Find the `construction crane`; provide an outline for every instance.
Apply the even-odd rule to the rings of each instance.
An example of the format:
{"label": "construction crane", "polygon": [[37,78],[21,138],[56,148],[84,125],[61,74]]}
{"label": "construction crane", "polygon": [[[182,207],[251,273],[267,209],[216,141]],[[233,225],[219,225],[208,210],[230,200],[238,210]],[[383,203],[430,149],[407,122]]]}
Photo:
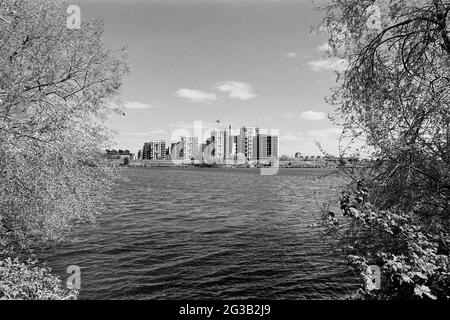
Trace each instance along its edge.
{"label": "construction crane", "polygon": [[216,115],[216,123],[221,123],[221,117],[219,112],[217,112]]}

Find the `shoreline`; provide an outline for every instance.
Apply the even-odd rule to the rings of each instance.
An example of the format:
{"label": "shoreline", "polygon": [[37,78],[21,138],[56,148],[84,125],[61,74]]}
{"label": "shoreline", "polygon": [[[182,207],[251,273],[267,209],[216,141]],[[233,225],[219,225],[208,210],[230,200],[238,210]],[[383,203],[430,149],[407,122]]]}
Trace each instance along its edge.
{"label": "shoreline", "polygon": [[[122,160],[114,160],[109,162],[113,167],[132,168],[186,168],[209,169],[253,169],[270,168],[270,166],[262,164],[224,164],[186,163],[176,164],[169,160],[132,160],[125,164]],[[325,162],[323,161],[315,163],[303,163],[295,161],[280,161],[278,168],[281,169],[317,169],[334,170],[340,168],[342,168],[333,162]],[[355,167],[360,167],[358,166],[351,166],[347,165],[348,168]]]}
{"label": "shoreline", "polygon": [[[210,167],[206,167],[187,165],[175,165],[171,166],[120,166],[120,168],[129,169],[134,169],[138,168],[147,169],[156,169],[161,168],[168,169],[172,168],[183,169],[206,169],[210,170],[219,169],[228,169],[245,170],[243,169],[250,170],[259,170],[262,168],[270,168],[268,167],[234,167],[228,166]],[[281,167],[280,165],[279,169],[289,169],[320,170],[334,170],[339,168],[337,167]]]}

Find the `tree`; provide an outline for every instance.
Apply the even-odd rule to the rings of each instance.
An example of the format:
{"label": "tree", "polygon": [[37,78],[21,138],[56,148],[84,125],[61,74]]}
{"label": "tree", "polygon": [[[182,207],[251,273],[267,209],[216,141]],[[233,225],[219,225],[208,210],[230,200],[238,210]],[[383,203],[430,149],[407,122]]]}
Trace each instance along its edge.
{"label": "tree", "polygon": [[14,259],[8,258],[0,261],[0,297],[3,299],[18,299],[59,300],[67,300],[76,299],[77,291],[65,289],[61,284],[61,280],[55,276],[51,274],[51,269],[38,266],[37,260],[29,260],[25,263],[16,258]]}
{"label": "tree", "polygon": [[[350,155],[370,154],[374,160],[368,168],[346,172],[354,181],[344,193],[340,207],[350,219],[350,227],[339,231],[334,220],[330,226],[341,241],[345,252],[351,261],[363,274],[368,264],[377,264],[382,268],[385,286],[376,296],[381,297],[412,297],[449,298],[449,271],[450,157],[450,25],[449,21],[450,1],[436,0],[409,1],[403,0],[376,1],[372,0],[334,0],[324,7],[325,17],[322,25],[329,35],[329,41],[334,58],[346,61],[347,69],[338,74],[338,84],[329,100],[336,108],[335,121],[344,126],[344,132],[354,140],[361,139],[366,143]],[[361,196],[362,182],[369,193]],[[349,201],[354,196],[353,202]]]}
{"label": "tree", "polygon": [[110,113],[121,109],[118,97],[122,79],[128,70],[124,49],[113,52],[105,49],[101,39],[103,31],[102,21],[84,19],[80,30],[67,30],[66,25],[66,9],[59,0],[25,1],[0,0],[0,83],[0,256],[13,255],[19,251],[43,243],[53,243],[63,240],[71,227],[79,223],[93,220],[102,209],[101,202],[115,176],[101,156],[101,151],[108,146],[108,130],[102,122]]}

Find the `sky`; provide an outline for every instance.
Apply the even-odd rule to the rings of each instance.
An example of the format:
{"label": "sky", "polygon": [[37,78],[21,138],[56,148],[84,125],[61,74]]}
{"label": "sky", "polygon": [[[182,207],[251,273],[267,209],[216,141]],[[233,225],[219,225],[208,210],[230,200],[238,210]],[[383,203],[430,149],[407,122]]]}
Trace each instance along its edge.
{"label": "sky", "polygon": [[80,6],[82,20],[97,17],[105,21],[104,43],[109,48],[127,47],[131,72],[124,80],[121,97],[125,104],[124,115],[114,115],[107,123],[117,133],[114,139],[116,148],[127,149],[135,152],[142,147],[145,141],[156,139],[172,140],[182,129],[191,131],[195,121],[201,121],[204,129],[249,126],[279,130],[280,154],[293,155],[297,152],[307,155],[321,155],[316,143],[320,142],[327,152],[337,154],[340,129],[334,126],[326,116],[334,110],[325,101],[336,81],[335,70],[343,66],[328,56],[327,35],[310,31],[320,24],[322,13],[314,9],[321,3],[308,0],[286,1],[222,0],[186,0],[182,1],[166,0],[71,0],[70,3]]}

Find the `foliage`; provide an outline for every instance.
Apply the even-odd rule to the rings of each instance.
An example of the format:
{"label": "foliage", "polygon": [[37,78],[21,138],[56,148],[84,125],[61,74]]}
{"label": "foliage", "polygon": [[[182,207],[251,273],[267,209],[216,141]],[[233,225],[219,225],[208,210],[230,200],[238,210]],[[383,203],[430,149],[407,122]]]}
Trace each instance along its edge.
{"label": "foliage", "polygon": [[383,280],[381,291],[364,291],[364,296],[371,298],[449,298],[450,191],[450,1],[434,0],[388,0],[384,1],[366,0],[334,0],[325,6],[324,28],[328,33],[333,57],[347,61],[348,68],[338,74],[338,84],[329,100],[336,107],[335,122],[343,125],[345,134],[353,141],[362,140],[362,148],[355,143],[341,151],[353,155],[370,155],[374,160],[364,169],[341,168],[353,181],[341,198],[342,220],[323,215],[329,232],[340,240],[342,252],[349,258],[349,262],[364,276],[367,265],[374,264],[381,266]]}
{"label": "foliage", "polygon": [[26,1],[0,0],[0,9],[0,122],[0,246],[14,246],[17,250],[41,243],[52,243],[63,239],[73,225],[92,220],[101,210],[101,201],[115,175],[99,154],[108,144],[108,131],[103,122],[108,114],[119,110],[121,102],[117,99],[123,75],[127,72],[124,51],[112,52],[104,48],[102,41],[103,27],[101,21],[84,19],[80,30],[70,30],[66,28],[66,9],[59,0]]}
{"label": "foliage", "polygon": [[84,19],[80,30],[70,30],[66,28],[66,8],[60,0],[0,0],[0,260],[0,295],[1,299],[66,299],[74,297],[77,293],[64,290],[57,278],[51,275],[49,269],[38,267],[35,260],[12,260],[6,256],[26,255],[32,247],[42,244],[53,244],[64,239],[73,226],[93,220],[102,209],[102,202],[116,174],[107,164],[100,151],[109,146],[109,132],[103,122],[110,113],[120,110],[119,92],[123,76],[128,72],[124,50],[113,52],[105,48],[102,42],[103,26],[101,21]]}
{"label": "foliage", "polygon": [[8,258],[0,261],[0,300],[15,299],[23,299],[32,300],[36,299],[43,300],[61,300],[76,299],[77,294],[76,290],[66,290],[61,284],[61,280],[50,273],[50,269],[38,266],[36,260],[29,260],[24,263],[17,258],[15,259]]}
{"label": "foliage", "polygon": [[[449,251],[450,241],[444,229],[430,231],[412,212],[403,212],[394,208],[384,211],[377,208],[368,202],[364,192],[359,188],[357,190],[344,192],[341,198],[341,208],[345,218],[341,219],[324,214],[324,218],[329,235],[339,239],[339,248],[343,250],[351,266],[359,272],[364,285],[363,296],[367,298],[394,299],[433,298],[450,299],[450,264]],[[368,267],[372,265],[381,266],[381,290],[371,291],[366,288]]]}

